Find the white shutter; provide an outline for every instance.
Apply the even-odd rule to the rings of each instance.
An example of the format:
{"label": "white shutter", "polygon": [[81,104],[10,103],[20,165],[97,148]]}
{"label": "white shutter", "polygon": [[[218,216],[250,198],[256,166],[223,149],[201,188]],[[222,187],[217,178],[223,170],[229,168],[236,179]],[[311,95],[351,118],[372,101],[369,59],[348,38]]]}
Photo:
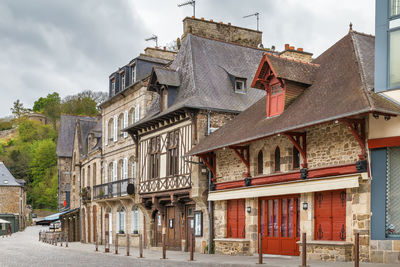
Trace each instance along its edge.
{"label": "white shutter", "polygon": [[106,162],[105,168],[104,179],[104,183],[108,183],[108,165]]}
{"label": "white shutter", "polygon": [[[128,127],[128,112],[127,109],[124,113],[124,128]],[[124,132],[124,138],[127,138],[128,137],[128,133],[126,132]]]}
{"label": "white shutter", "polygon": [[116,181],[117,179],[117,161],[114,161],[113,164],[113,178],[112,176],[113,181]]}
{"label": "white shutter", "polygon": [[118,139],[118,118],[115,114],[114,119],[114,133],[113,140],[115,143]]}
{"label": "white shutter", "polygon": [[136,162],[134,161],[132,161],[132,167],[131,165],[132,171],[132,177],[130,178],[133,178],[133,183],[135,183],[136,173]]}
{"label": "white shutter", "polygon": [[108,145],[108,137],[109,139],[108,134],[108,120],[106,120],[105,123],[105,135],[104,133],[105,139],[105,143],[103,144]]}
{"label": "white shutter", "polygon": [[140,117],[140,105],[138,104],[135,108],[135,122],[139,121]]}
{"label": "white shutter", "polygon": [[123,164],[123,168],[124,174],[123,176],[125,180],[126,179],[128,178],[128,158],[124,158]]}
{"label": "white shutter", "polygon": [[120,215],[120,212],[117,212],[116,215],[116,234],[118,234],[120,230],[120,217],[119,219]]}

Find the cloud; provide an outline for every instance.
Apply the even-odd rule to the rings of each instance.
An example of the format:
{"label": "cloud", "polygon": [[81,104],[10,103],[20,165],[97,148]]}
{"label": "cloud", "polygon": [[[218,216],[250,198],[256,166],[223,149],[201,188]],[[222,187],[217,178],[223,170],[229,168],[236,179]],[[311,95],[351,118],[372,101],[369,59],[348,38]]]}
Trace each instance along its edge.
{"label": "cloud", "polygon": [[[59,0],[31,0],[27,1],[3,0],[0,4],[0,117],[10,114],[13,101],[20,99],[27,107],[31,107],[36,99],[56,90],[63,96],[77,93],[82,90],[107,91],[109,75],[143,51],[146,46],[153,46],[154,42],[144,42],[145,38],[155,34],[159,36],[159,45],[162,46],[181,36],[183,17],[192,15],[192,6],[178,8],[177,4],[186,0],[150,0],[142,1],[120,0],[89,0],[81,1]],[[260,27],[263,32],[263,41],[265,48],[275,45],[278,50],[282,50],[285,43],[289,43],[297,47],[301,47],[317,56],[347,33],[350,20],[355,30],[374,34],[374,0],[309,0],[305,1],[291,0],[254,0],[245,2],[237,0],[197,0],[196,5],[196,17],[202,17],[243,27],[256,28],[256,18],[252,17],[244,19],[244,15],[260,12]]]}

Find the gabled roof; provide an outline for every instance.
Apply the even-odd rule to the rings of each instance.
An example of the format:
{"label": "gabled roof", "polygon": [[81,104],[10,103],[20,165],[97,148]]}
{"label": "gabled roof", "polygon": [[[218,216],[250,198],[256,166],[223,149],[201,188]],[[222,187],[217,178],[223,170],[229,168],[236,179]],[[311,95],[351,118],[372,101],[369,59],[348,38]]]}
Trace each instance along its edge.
{"label": "gabled roof", "polygon": [[266,70],[270,68],[277,77],[286,80],[297,82],[308,85],[311,85],[315,79],[315,75],[318,70],[319,66],[318,64],[309,63],[291,59],[281,56],[269,53],[265,53],[262,60],[257,73],[258,74],[253,81],[252,87],[260,89],[264,89],[261,83],[256,79],[265,79]]}
{"label": "gabled roof", "polygon": [[22,187],[25,183],[25,181],[18,182],[14,177],[9,171],[2,161],[1,163],[0,161],[0,186],[18,186]]}
{"label": "gabled roof", "polygon": [[89,121],[95,120],[95,118],[89,117],[76,116],[66,115],[61,115],[60,122],[60,126],[58,136],[57,146],[56,153],[58,157],[72,157],[73,151],[73,147],[76,123],[78,119],[82,121],[88,120]]}
{"label": "gabled roof", "polygon": [[[180,81],[175,102],[161,114],[158,103],[158,98],[154,98],[151,110],[145,118],[126,129],[140,128],[141,124],[182,108],[207,109],[238,113],[244,110],[265,95],[264,91],[249,87],[265,50],[243,46],[198,36],[191,34],[187,34],[175,59],[168,68],[171,71],[162,73],[164,74],[168,73],[168,80],[177,78],[176,73],[173,78],[171,73],[177,72]],[[246,85],[247,94],[240,94],[235,92],[230,75],[241,75],[238,77],[247,79]]]}
{"label": "gabled roof", "polygon": [[78,133],[79,141],[81,145],[79,146],[80,152],[79,150],[80,155],[84,155],[88,153],[88,136],[90,131],[96,127],[97,123],[97,122],[96,118],[91,118],[90,120],[84,119],[79,119],[77,120],[77,124],[79,124],[79,128],[77,128],[81,131]]}
{"label": "gabled roof", "polygon": [[174,70],[170,69],[163,68],[157,67],[153,67],[153,71],[151,75],[151,85],[149,82],[149,90],[151,90],[151,87],[154,86],[154,83],[157,82],[160,84],[170,86],[178,87],[180,84],[179,74]]}
{"label": "gabled roof", "polygon": [[187,154],[192,155],[199,154],[236,144],[243,143],[273,135],[338,119],[370,112],[378,112],[390,115],[400,115],[400,107],[370,90],[373,88],[374,64],[374,37],[351,31],[312,62],[320,66],[315,75],[315,81],[278,116],[268,118],[265,116],[266,104],[265,97],[202,141]]}

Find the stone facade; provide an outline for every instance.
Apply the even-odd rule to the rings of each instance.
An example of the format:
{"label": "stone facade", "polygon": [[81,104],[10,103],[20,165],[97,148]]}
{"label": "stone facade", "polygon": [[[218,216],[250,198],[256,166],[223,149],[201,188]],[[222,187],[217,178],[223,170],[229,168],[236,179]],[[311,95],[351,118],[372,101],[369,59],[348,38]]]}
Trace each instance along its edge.
{"label": "stone facade", "polygon": [[[11,213],[17,215],[21,215],[26,213],[25,208],[26,210],[25,204],[24,204],[26,200],[26,194],[24,191],[23,187],[13,186],[0,186],[0,213]],[[21,203],[23,203],[22,207]]]}
{"label": "stone facade", "polygon": [[255,47],[262,43],[262,32],[254,30],[233,26],[230,23],[226,24],[206,20],[186,17],[183,21],[183,29],[184,33],[182,39],[186,36],[186,34],[190,33],[204,37],[235,43],[242,45],[250,46]]}
{"label": "stone facade", "polygon": [[[67,194],[70,194],[71,188],[71,178],[72,158],[68,157],[58,157],[57,159],[57,163],[59,174],[59,180],[58,184],[59,190],[58,204],[58,208],[61,209],[64,207],[64,200],[66,203],[66,205],[68,205],[67,200]],[[70,195],[70,199],[71,201],[71,197]]]}
{"label": "stone facade", "polygon": [[178,52],[172,51],[167,51],[165,47],[162,49],[156,48],[158,47],[152,48],[153,47],[148,47],[143,51],[145,51],[145,55],[150,56],[155,58],[159,58],[163,59],[170,60],[172,61],[175,57],[177,53]]}
{"label": "stone facade", "polygon": [[214,251],[218,254],[224,254],[234,256],[247,256],[251,255],[249,252],[250,245],[249,241],[238,240],[232,239],[214,239],[215,243],[216,251]]}

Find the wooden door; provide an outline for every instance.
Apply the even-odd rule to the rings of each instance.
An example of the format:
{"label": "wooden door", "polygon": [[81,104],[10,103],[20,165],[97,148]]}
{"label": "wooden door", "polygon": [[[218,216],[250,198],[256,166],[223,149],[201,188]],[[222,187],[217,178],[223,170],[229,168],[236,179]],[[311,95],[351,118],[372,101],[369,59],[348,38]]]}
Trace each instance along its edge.
{"label": "wooden door", "polygon": [[236,199],[232,200],[228,200],[227,205],[227,237],[230,238],[245,238],[245,200],[243,199]]}
{"label": "wooden door", "polygon": [[166,224],[167,222],[166,229],[167,243],[168,249],[172,249],[174,250],[176,249],[180,250],[181,244],[179,217],[179,215],[176,207],[167,207],[167,219]]}
{"label": "wooden door", "polygon": [[87,237],[88,235],[87,240],[88,241],[86,242],[91,243],[91,220],[90,211],[90,207],[88,207],[87,210]]}
{"label": "wooden door", "polygon": [[105,232],[105,243],[107,243],[107,241],[110,245],[109,237],[110,233],[109,232],[109,213],[106,213],[105,216],[104,230]]}
{"label": "wooden door", "polygon": [[162,231],[163,223],[162,216],[160,213],[156,213],[155,218],[155,225],[154,223],[155,231],[155,245],[159,247],[163,246],[162,245]]}
{"label": "wooden door", "polygon": [[314,208],[315,206],[315,229],[314,238],[317,240],[331,240],[344,241],[346,237],[346,230],[345,232],[346,224],[345,222],[346,218],[346,194],[345,190],[337,190],[333,191],[329,191],[317,192],[314,197],[315,201]]}
{"label": "wooden door", "polygon": [[299,203],[298,196],[281,196],[283,197],[264,198],[260,199],[259,232],[263,234],[263,253],[267,254],[288,255],[299,255],[298,245],[296,243],[299,239],[299,218],[298,207]]}
{"label": "wooden door", "polygon": [[97,230],[97,206],[93,206],[93,238],[94,242],[98,241]]}
{"label": "wooden door", "polygon": [[187,222],[186,225],[186,244],[185,251],[189,251],[190,247],[191,237],[194,232],[195,227],[194,222],[194,214],[195,206],[193,205],[189,205],[187,206],[186,207],[186,217],[185,221]]}

